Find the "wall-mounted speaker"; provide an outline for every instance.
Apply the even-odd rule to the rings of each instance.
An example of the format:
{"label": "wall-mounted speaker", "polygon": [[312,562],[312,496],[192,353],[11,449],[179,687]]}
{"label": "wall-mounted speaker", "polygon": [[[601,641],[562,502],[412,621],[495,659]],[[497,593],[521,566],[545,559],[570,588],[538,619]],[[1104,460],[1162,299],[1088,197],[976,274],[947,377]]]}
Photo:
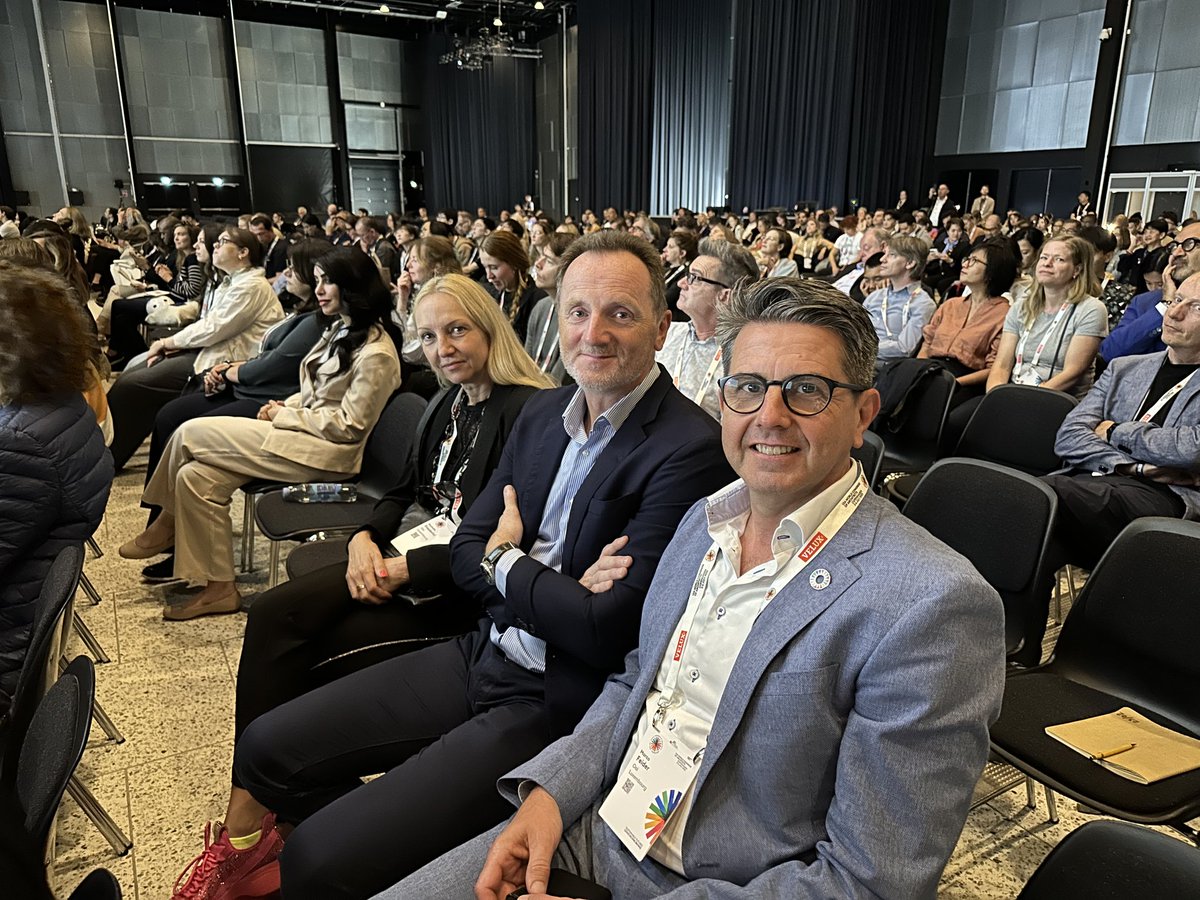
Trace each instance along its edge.
{"label": "wall-mounted speaker", "polygon": [[84,203],[84,196],[83,192],[76,189],[68,189],[67,195],[69,205],[76,206],[82,206]]}

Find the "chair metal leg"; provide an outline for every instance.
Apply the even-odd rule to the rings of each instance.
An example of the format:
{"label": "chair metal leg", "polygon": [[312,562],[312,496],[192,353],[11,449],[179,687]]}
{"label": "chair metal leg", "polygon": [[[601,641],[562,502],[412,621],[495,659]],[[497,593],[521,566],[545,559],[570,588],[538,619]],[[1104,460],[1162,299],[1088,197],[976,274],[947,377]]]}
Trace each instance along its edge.
{"label": "chair metal leg", "polygon": [[98,664],[108,663],[112,661],[90,629],[76,610],[73,615],[73,628],[83,642],[89,653]]}
{"label": "chair metal leg", "polygon": [[119,744],[124,742],[125,738],[113,721],[108,715],[98,701],[93,704],[93,719],[98,726],[104,731],[107,737],[111,742]]}
{"label": "chair metal leg", "polygon": [[1035,783],[1032,778],[1025,776],[1025,784],[1027,796],[1027,807],[1030,809],[1036,809],[1037,804],[1035,787]]}
{"label": "chair metal leg", "polygon": [[272,541],[270,546],[269,579],[269,587],[274,587],[278,584],[279,578],[280,551],[281,545],[281,541]]}
{"label": "chair metal leg", "polygon": [[67,791],[109,843],[118,856],[124,856],[132,849],[132,843],[87,787],[79,779],[77,775],[72,775],[68,783]]}
{"label": "chair metal leg", "polygon": [[1074,570],[1072,566],[1068,564],[1065,568],[1065,572],[1067,583],[1067,589],[1068,595],[1073,605],[1077,598],[1077,594],[1075,586]]}
{"label": "chair metal leg", "polygon": [[99,604],[103,599],[88,577],[86,573],[82,573],[80,579],[80,587],[88,597],[93,606]]}
{"label": "chair metal leg", "polygon": [[104,554],[97,541],[92,537],[87,537],[86,544],[93,553],[95,558],[101,558]]}
{"label": "chair metal leg", "polygon": [[254,571],[254,535],[255,529],[254,512],[256,495],[249,493],[244,493],[243,531],[242,535],[240,568],[243,573],[248,573]]}
{"label": "chair metal leg", "polygon": [[1053,791],[1043,784],[1043,788],[1047,804],[1048,816],[1048,822],[1052,824],[1057,824],[1059,820],[1056,807],[1056,801]]}

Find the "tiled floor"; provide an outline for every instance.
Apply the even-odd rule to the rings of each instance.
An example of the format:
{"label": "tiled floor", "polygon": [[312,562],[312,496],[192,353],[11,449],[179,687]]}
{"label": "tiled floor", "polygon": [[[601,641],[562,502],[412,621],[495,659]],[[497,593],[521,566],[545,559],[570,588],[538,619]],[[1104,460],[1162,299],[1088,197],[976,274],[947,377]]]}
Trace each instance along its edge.
{"label": "tiled floor", "polygon": [[[114,485],[106,519],[96,536],[106,555],[87,561],[85,570],[104,599],[93,607],[80,595],[80,612],[113,661],[97,667],[97,697],[127,738],[121,745],[105,743],[103,733],[95,728],[79,774],[135,844],[130,854],[119,859],[71,799],[66,800],[59,818],[56,876],[59,895],[65,897],[88,870],[104,865],[119,878],[127,898],[167,900],[176,876],[203,845],[204,823],[223,814],[233,747],[234,682],[244,624],[244,615],[214,617],[188,622],[164,622],[160,617],[164,590],[140,584],[140,564],[119,559],[115,549],[140,531],[145,519],[137,504],[144,475],[145,455],[137,456]],[[1056,842],[1087,819],[1069,801],[1059,800],[1060,824],[1047,825],[1041,794],[1037,811],[1026,808],[1024,787],[1018,787],[973,810],[944,876],[939,897],[1010,900]],[[257,542],[258,572],[245,578],[244,592],[260,590],[265,582],[266,545]],[[240,500],[234,500],[235,530],[240,531]]]}

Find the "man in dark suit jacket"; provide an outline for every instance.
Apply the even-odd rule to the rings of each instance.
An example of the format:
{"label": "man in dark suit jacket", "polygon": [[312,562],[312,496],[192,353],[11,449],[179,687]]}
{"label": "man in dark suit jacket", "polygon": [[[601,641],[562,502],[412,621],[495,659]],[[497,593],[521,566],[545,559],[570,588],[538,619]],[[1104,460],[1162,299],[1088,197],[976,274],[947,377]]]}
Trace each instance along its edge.
{"label": "man in dark suit jacket", "polygon": [[263,246],[263,265],[265,277],[271,282],[287,267],[287,242],[276,234],[272,220],[264,214],[260,213],[250,217],[250,230]]}
{"label": "man in dark suit jacket", "polygon": [[[605,231],[579,239],[561,258],[559,295],[562,358],[578,386],[543,392],[530,399],[514,426],[496,471],[465,517],[450,546],[454,582],[480,600],[488,615],[471,634],[373,666],[306,695],[254,721],[238,743],[234,770],[251,795],[286,820],[301,821],[280,856],[282,889],[291,898],[367,897],[506,816],[508,808],[494,793],[495,779],[572,728],[635,643],[642,603],[661,554],[690,504],[730,480],[715,421],[675,389],[669,375],[654,362],[669,325],[658,256],[651,244],[625,232]],[[363,786],[357,778],[381,770],[389,773]]]}

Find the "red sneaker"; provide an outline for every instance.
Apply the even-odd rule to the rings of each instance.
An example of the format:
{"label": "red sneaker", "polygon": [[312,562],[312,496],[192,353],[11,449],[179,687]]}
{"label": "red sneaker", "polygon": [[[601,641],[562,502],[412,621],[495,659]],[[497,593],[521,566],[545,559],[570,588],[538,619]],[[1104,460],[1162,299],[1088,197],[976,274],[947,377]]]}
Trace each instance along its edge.
{"label": "red sneaker", "polygon": [[[172,900],[236,900],[268,896],[279,891],[280,881],[278,858],[284,843],[275,826],[275,815],[268,812],[261,825],[262,835],[255,846],[243,851],[234,848],[222,823],[207,823],[205,831],[205,850],[193,859],[177,879],[173,891]],[[215,824],[217,834],[216,840],[211,840]]]}

